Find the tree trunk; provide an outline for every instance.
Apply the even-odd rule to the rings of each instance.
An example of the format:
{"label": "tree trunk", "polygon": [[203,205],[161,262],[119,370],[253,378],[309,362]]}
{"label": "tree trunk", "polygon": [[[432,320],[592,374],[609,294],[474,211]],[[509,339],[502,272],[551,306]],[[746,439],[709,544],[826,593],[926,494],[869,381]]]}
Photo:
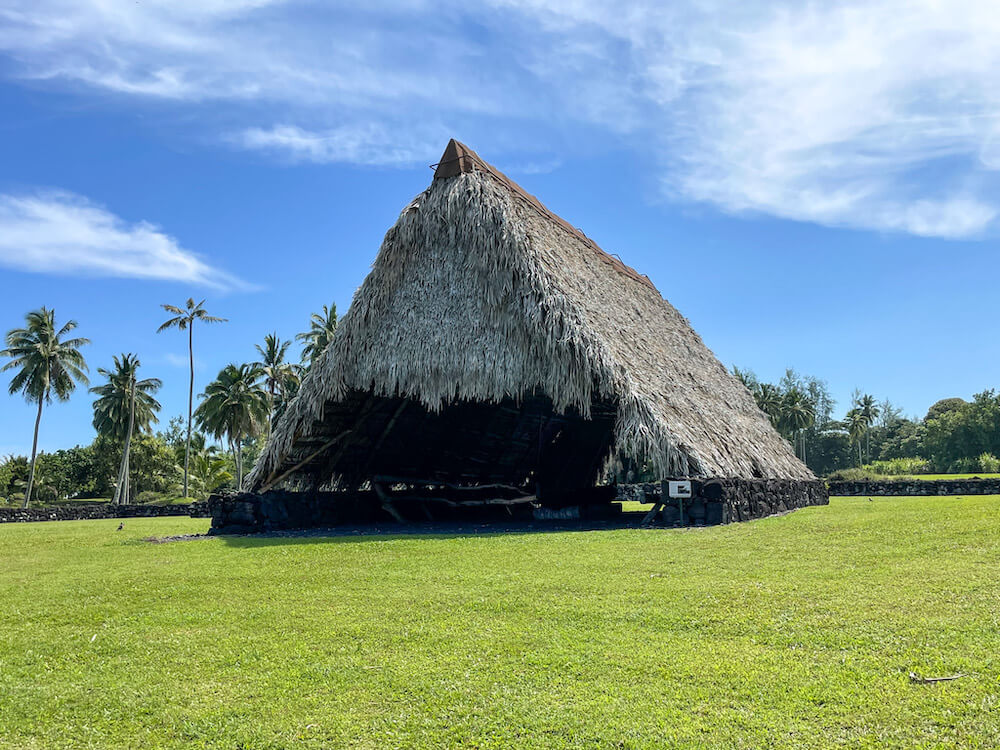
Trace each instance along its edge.
{"label": "tree trunk", "polygon": [[242,441],[238,439],[237,446],[237,470],[238,474],[237,491],[242,491],[243,472],[242,455]]}
{"label": "tree trunk", "polygon": [[271,433],[275,409],[276,384],[273,379],[269,384],[269,404],[267,424],[266,440],[269,441]]}
{"label": "tree trunk", "polygon": [[113,505],[129,504],[129,478],[130,446],[134,425],[135,383],[133,378],[130,393],[130,415],[128,427],[123,447],[123,451],[118,481],[112,503]]}
{"label": "tree trunk", "polygon": [[183,488],[183,496],[185,500],[189,497],[188,481],[189,471],[189,463],[192,423],[193,395],[194,372],[193,357],[193,319],[191,319],[188,326],[189,334],[189,367],[190,371],[189,386],[189,401],[188,414],[184,469]]}
{"label": "tree trunk", "polygon": [[130,415],[124,457],[124,504],[130,504],[130,448],[134,427],[135,395],[136,382],[134,376],[131,383],[130,404]]}
{"label": "tree trunk", "polygon": [[126,468],[126,447],[123,443],[122,455],[120,463],[119,472],[112,501],[113,506],[121,504],[122,491]]}
{"label": "tree trunk", "polygon": [[29,504],[34,481],[37,455],[37,443],[41,416],[44,402],[40,395],[38,402],[38,406],[34,430],[29,476],[24,499],[22,504],[22,508],[27,508]]}

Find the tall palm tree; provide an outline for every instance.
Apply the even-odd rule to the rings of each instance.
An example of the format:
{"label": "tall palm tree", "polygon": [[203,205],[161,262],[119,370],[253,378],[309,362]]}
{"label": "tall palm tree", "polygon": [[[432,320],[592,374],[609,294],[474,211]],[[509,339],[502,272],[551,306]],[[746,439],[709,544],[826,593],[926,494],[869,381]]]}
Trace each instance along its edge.
{"label": "tall palm tree", "polygon": [[100,367],[97,372],[109,381],[105,384],[91,388],[90,392],[100,396],[94,402],[94,416],[93,425],[99,434],[104,435],[123,445],[119,476],[112,502],[116,504],[129,504],[129,461],[132,435],[136,428],[141,432],[149,430],[152,424],[158,421],[156,414],[161,404],[152,396],[163,384],[157,378],[137,379],[137,371],[141,363],[136,355],[128,353],[113,357],[115,367],[110,371]]}
{"label": "tall palm tree", "polygon": [[187,430],[185,449],[183,492],[184,497],[188,498],[188,477],[192,420],[194,377],[193,350],[193,327],[196,320],[206,323],[227,322],[227,319],[208,315],[203,306],[205,299],[195,305],[193,298],[188,298],[185,308],[164,304],[160,306],[174,316],[167,320],[157,329],[158,333],[171,328],[176,328],[182,331],[187,329],[188,335],[190,379],[189,384],[189,400]]}
{"label": "tall palm tree", "polygon": [[801,448],[801,460],[806,461],[805,430],[813,425],[815,421],[815,411],[803,392],[797,389],[791,389],[784,397],[782,407],[783,422],[787,426],[794,438],[793,442],[797,444],[797,451]]}
{"label": "tall palm tree", "polygon": [[857,399],[856,406],[864,419],[866,425],[865,430],[866,439],[865,454],[867,460],[870,460],[870,442],[871,430],[880,412],[880,408],[873,396],[866,394]]}
{"label": "tall palm tree", "polygon": [[868,427],[868,423],[860,408],[854,408],[847,412],[844,423],[849,435],[850,441],[856,445],[858,449],[858,462],[859,468],[862,464],[862,448],[863,438]]}
{"label": "tall palm tree", "polygon": [[237,488],[241,488],[243,478],[242,455],[242,444],[245,439],[258,435],[268,419],[268,397],[260,381],[263,373],[256,366],[247,364],[239,365],[230,364],[221,370],[216,380],[207,386],[201,403],[195,413],[200,428],[218,439],[225,438],[232,452],[237,471]]}
{"label": "tall palm tree", "polygon": [[53,309],[43,308],[26,314],[26,327],[9,331],[6,336],[6,347],[0,355],[11,359],[0,370],[18,369],[9,386],[10,394],[21,392],[26,400],[37,405],[29,473],[22,507],[27,507],[30,501],[36,466],[38,434],[43,405],[52,401],[53,393],[59,401],[67,401],[78,383],[87,384],[87,365],[79,349],[90,342],[85,338],[64,338],[77,327],[77,321],[71,320],[57,330]]}
{"label": "tall palm tree", "polygon": [[267,430],[269,434],[279,396],[283,399],[286,386],[290,378],[294,377],[294,370],[292,364],[285,361],[286,352],[292,341],[282,341],[275,332],[265,336],[264,345],[255,345],[261,358],[259,362],[254,363],[262,372],[269,402]]}
{"label": "tall palm tree", "polygon": [[296,335],[296,340],[305,342],[302,352],[302,361],[311,366],[326,349],[333,338],[338,323],[336,303],[323,307],[322,314],[312,313],[310,320],[310,330]]}

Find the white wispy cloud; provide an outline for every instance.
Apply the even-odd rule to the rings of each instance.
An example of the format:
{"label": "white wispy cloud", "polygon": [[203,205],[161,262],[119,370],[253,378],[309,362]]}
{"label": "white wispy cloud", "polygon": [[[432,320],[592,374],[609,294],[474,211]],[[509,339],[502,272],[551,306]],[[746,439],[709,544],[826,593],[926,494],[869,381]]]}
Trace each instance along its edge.
{"label": "white wispy cloud", "polygon": [[291,160],[324,163],[342,162],[383,166],[406,166],[433,161],[447,137],[442,131],[433,136],[422,134],[416,137],[402,129],[394,133],[380,123],[366,123],[357,125],[347,125],[320,131],[311,131],[292,125],[278,125],[268,128],[253,127],[231,136],[230,141],[244,148],[268,152],[287,157]]}
{"label": "white wispy cloud", "polygon": [[57,191],[20,195],[0,194],[0,265],[24,271],[165,280],[192,283],[222,289],[250,288],[247,283],[212,266],[152,224],[146,222],[128,223],[104,208],[72,193]]}
{"label": "white wispy cloud", "polygon": [[732,213],[756,213],[825,224],[946,237],[976,237],[996,224],[1000,158],[1000,17],[992,0],[835,0],[827,3],[773,2],[707,2],[496,0],[472,6],[452,0],[394,0],[366,8],[344,2],[148,0],[8,0],[0,13],[0,45],[20,77],[197,107],[207,100],[230,107],[228,143],[295,161],[412,165],[438,155],[445,133],[464,134],[493,159],[534,163],[568,159],[576,137],[606,137],[630,147],[659,174],[666,198],[707,203]]}
{"label": "white wispy cloud", "polygon": [[164,354],[164,359],[166,363],[174,367],[189,367],[189,358],[183,355],[167,352],[169,353]]}

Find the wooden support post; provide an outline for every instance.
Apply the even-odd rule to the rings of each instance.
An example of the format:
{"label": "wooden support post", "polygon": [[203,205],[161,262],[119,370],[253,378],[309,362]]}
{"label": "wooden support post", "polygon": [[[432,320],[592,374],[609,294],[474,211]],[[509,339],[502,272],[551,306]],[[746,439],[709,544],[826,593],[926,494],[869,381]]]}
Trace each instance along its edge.
{"label": "wooden support post", "polygon": [[370,450],[367,458],[358,476],[364,477],[376,455],[400,415],[409,403],[408,399],[404,398],[394,412]]}
{"label": "wooden support post", "polygon": [[662,502],[657,501],[653,504],[653,508],[648,512],[641,523],[642,526],[650,525],[655,517],[660,511],[664,505]]}
{"label": "wooden support post", "polygon": [[393,505],[391,499],[379,483],[373,483],[374,489],[382,504],[382,508],[394,518],[398,523],[406,523],[406,521]]}

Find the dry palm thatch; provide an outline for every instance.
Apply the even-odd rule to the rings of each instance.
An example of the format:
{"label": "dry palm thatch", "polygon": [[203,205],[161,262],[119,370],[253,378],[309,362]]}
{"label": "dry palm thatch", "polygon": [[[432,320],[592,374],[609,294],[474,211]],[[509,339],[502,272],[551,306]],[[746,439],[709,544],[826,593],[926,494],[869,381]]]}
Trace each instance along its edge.
{"label": "dry palm thatch", "polygon": [[430,187],[412,201],[388,232],[371,271],[358,291],[330,346],[302,383],[301,391],[280,420],[247,485],[254,490],[310,469],[323,482],[339,476],[351,452],[335,445],[353,440],[352,433],[374,396],[400,400],[400,407],[367,444],[367,451],[378,450],[406,402],[418,402],[427,415],[458,408],[460,403],[522,404],[534,394],[544,394],[552,414],[576,414],[580,421],[589,420],[596,405],[614,405],[602,459],[616,452],[650,462],[661,476],[701,476],[806,479],[814,478],[772,426],[744,386],[724,368],[680,314],[662,298],[651,282],[605,252],[460,143],[450,142]]}

